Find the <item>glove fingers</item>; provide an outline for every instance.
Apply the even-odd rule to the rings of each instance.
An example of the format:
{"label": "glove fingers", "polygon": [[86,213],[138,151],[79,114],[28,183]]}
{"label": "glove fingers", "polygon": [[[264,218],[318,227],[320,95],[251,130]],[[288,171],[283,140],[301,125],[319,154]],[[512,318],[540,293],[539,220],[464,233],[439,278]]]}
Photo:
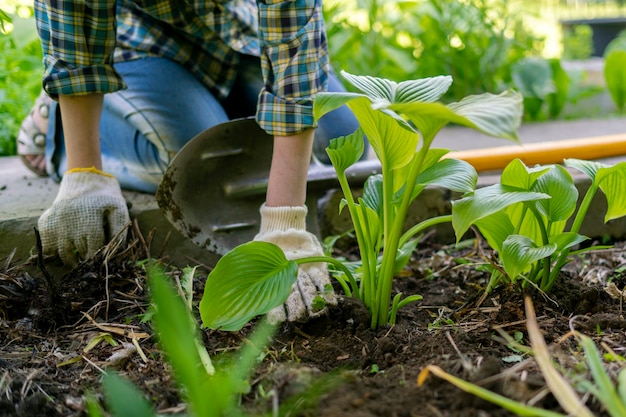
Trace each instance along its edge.
{"label": "glove fingers", "polygon": [[301,320],[306,318],[307,314],[307,306],[306,306],[301,293],[300,281],[300,277],[298,277],[298,281],[294,285],[290,294],[284,304],[284,308],[286,309],[287,317],[288,321],[296,321]]}
{"label": "glove fingers", "polygon": [[337,304],[336,296],[333,290],[330,278],[326,264],[308,264],[301,267],[301,270],[305,272],[312,283],[318,291],[317,295],[321,296],[327,304],[333,305]]}
{"label": "glove fingers", "polygon": [[83,258],[80,253],[78,249],[75,249],[75,245],[71,244],[67,241],[64,241],[62,245],[59,246],[58,251],[58,255],[63,263],[70,266],[75,267]]}
{"label": "glove fingers", "polygon": [[38,230],[42,245],[43,249],[44,255],[57,255],[58,250],[56,229],[53,227],[51,227],[50,217],[51,213],[51,209],[48,209],[41,215],[38,221]]}
{"label": "glove fingers", "polygon": [[286,314],[284,305],[281,304],[268,312],[267,315],[268,322],[271,324],[276,324],[284,322],[286,319]]}
{"label": "glove fingers", "polygon": [[300,298],[309,314],[312,316],[319,312],[313,308],[313,302],[315,298],[319,294],[318,290],[306,270],[300,270],[297,282],[298,290],[299,288]]}
{"label": "glove fingers", "polygon": [[[105,234],[107,241],[109,241],[116,237],[119,232],[126,227],[130,219],[127,210],[120,210],[116,208],[112,208],[110,213],[107,213],[106,219],[108,220],[104,226],[108,226],[106,229]],[[126,230],[118,236],[119,240],[125,241],[127,236],[127,230]]]}

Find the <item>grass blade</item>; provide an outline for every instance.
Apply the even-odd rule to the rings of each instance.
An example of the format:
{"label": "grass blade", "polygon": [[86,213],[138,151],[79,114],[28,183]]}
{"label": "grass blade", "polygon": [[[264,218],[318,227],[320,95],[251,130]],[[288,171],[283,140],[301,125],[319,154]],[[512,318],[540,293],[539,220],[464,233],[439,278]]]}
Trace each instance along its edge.
{"label": "grass blade", "polygon": [[550,390],[561,406],[569,415],[577,417],[593,417],[593,413],[586,407],[578,396],[573,388],[561,374],[556,370],[551,361],[548,348],[542,336],[538,325],[536,319],[535,311],[530,298],[526,297],[525,302],[527,321],[527,328],[532,348],[535,354],[535,358]]}
{"label": "grass blade", "polygon": [[440,368],[434,365],[429,365],[421,371],[418,377],[418,386],[422,385],[430,372],[438,377],[443,379],[466,392],[504,408],[514,413],[519,416],[552,417],[564,417],[563,415],[550,411],[530,406],[524,404],[510,399],[447,373]]}

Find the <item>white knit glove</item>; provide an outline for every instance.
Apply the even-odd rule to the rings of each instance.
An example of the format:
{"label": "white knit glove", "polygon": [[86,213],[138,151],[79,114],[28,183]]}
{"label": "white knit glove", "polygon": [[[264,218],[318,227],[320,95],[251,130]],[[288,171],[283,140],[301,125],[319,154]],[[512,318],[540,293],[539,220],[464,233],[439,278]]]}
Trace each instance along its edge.
{"label": "white knit glove", "polygon": [[[90,258],[103,246],[118,234],[129,222],[129,213],[118,182],[113,176],[104,173],[94,168],[68,170],[63,177],[58,194],[51,208],[45,211],[39,219],[38,224],[44,255],[59,255],[64,264],[75,265],[80,261]],[[127,232],[123,232],[118,238],[125,240]]]}
{"label": "white knit glove", "polygon": [[[315,236],[305,230],[307,210],[306,206],[286,207],[270,207],[263,205],[260,210],[261,221],[260,231],[253,240],[274,243],[282,249],[289,260],[297,259],[312,256],[320,256],[324,254],[320,244]],[[314,301],[316,297],[321,296],[326,305],[337,305],[336,297],[332,289],[326,263],[308,263],[300,266],[297,279],[290,295],[284,304],[275,308],[268,313],[268,320],[274,324],[285,320],[296,321],[320,315],[325,312],[326,308],[316,309]]]}

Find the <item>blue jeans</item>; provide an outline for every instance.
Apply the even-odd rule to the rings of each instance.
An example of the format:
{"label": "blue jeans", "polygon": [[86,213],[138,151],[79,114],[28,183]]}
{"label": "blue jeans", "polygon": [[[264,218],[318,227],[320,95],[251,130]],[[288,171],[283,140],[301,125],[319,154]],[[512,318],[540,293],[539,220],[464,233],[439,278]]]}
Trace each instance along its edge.
{"label": "blue jeans", "polygon": [[[251,116],[255,114],[258,93],[263,83],[258,58],[244,57],[241,70],[230,94],[225,100],[220,101],[202,84],[185,69],[172,61],[161,58],[147,58],[116,64],[116,68],[128,85],[128,89],[105,95],[100,127],[103,170],[116,176],[122,188],[151,193],[155,192],[166,169],[174,156],[189,140],[208,128],[235,118]],[[351,133],[358,128],[358,123],[351,111],[345,106],[328,114],[321,119],[315,134],[314,153],[321,161],[328,162],[324,151],[330,139]],[[67,166],[63,134],[57,102],[53,102],[50,113],[46,150],[46,164],[48,173],[59,181]],[[328,91],[344,91],[335,76],[331,75]]]}

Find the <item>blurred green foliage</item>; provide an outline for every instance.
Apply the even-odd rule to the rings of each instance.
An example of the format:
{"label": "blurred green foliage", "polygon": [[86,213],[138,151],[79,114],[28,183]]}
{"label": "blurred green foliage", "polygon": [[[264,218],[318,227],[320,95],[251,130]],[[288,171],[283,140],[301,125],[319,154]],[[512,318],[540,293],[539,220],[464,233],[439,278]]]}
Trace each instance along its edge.
{"label": "blurred green foliage", "polygon": [[[526,59],[539,56],[544,40],[529,27],[529,13],[539,13],[512,9],[509,0],[325,0],[324,8],[332,63],[336,71],[343,70],[356,74],[366,74],[398,81],[450,74],[455,80],[444,100],[454,101],[471,94],[502,91],[512,87],[520,88],[519,72],[524,70]],[[42,67],[41,52],[31,7],[17,0],[3,0],[2,5],[11,7],[0,11],[0,155],[15,155],[15,141],[22,119],[28,114],[39,91]],[[551,71],[523,83],[552,83],[552,92],[540,100],[543,104],[526,94],[527,118],[533,120],[557,117],[563,105],[564,96],[569,101],[581,95],[574,79],[566,81],[558,62],[551,62]],[[574,33],[564,33],[564,59],[583,59],[589,56],[591,49],[591,35],[589,27],[577,26]],[[553,76],[560,77],[545,81]]]}
{"label": "blurred green foliage", "polygon": [[604,54],[605,64],[604,73],[606,84],[612,99],[615,104],[617,109],[620,114],[626,113],[626,31],[622,31],[617,37],[608,44]]}
{"label": "blurred green foliage", "polygon": [[454,82],[448,93],[448,98],[456,100],[471,94],[502,91],[511,85],[511,68],[519,60],[527,56],[539,55],[544,42],[527,27],[522,13],[512,13],[506,0],[473,0],[469,1],[447,0],[327,0],[325,7],[331,59],[336,70],[342,69],[351,73],[372,75],[397,81],[441,75],[452,75]]}
{"label": "blurred green foliage", "polygon": [[16,154],[16,140],[22,119],[28,114],[41,87],[42,53],[31,8],[27,6],[20,6],[12,14],[2,11],[2,30],[0,30],[0,156],[12,155]]}
{"label": "blurred green foliage", "polygon": [[591,55],[593,51],[593,46],[592,37],[593,33],[591,27],[588,25],[576,25],[571,28],[563,30],[563,59],[574,60],[579,60],[588,59]]}

